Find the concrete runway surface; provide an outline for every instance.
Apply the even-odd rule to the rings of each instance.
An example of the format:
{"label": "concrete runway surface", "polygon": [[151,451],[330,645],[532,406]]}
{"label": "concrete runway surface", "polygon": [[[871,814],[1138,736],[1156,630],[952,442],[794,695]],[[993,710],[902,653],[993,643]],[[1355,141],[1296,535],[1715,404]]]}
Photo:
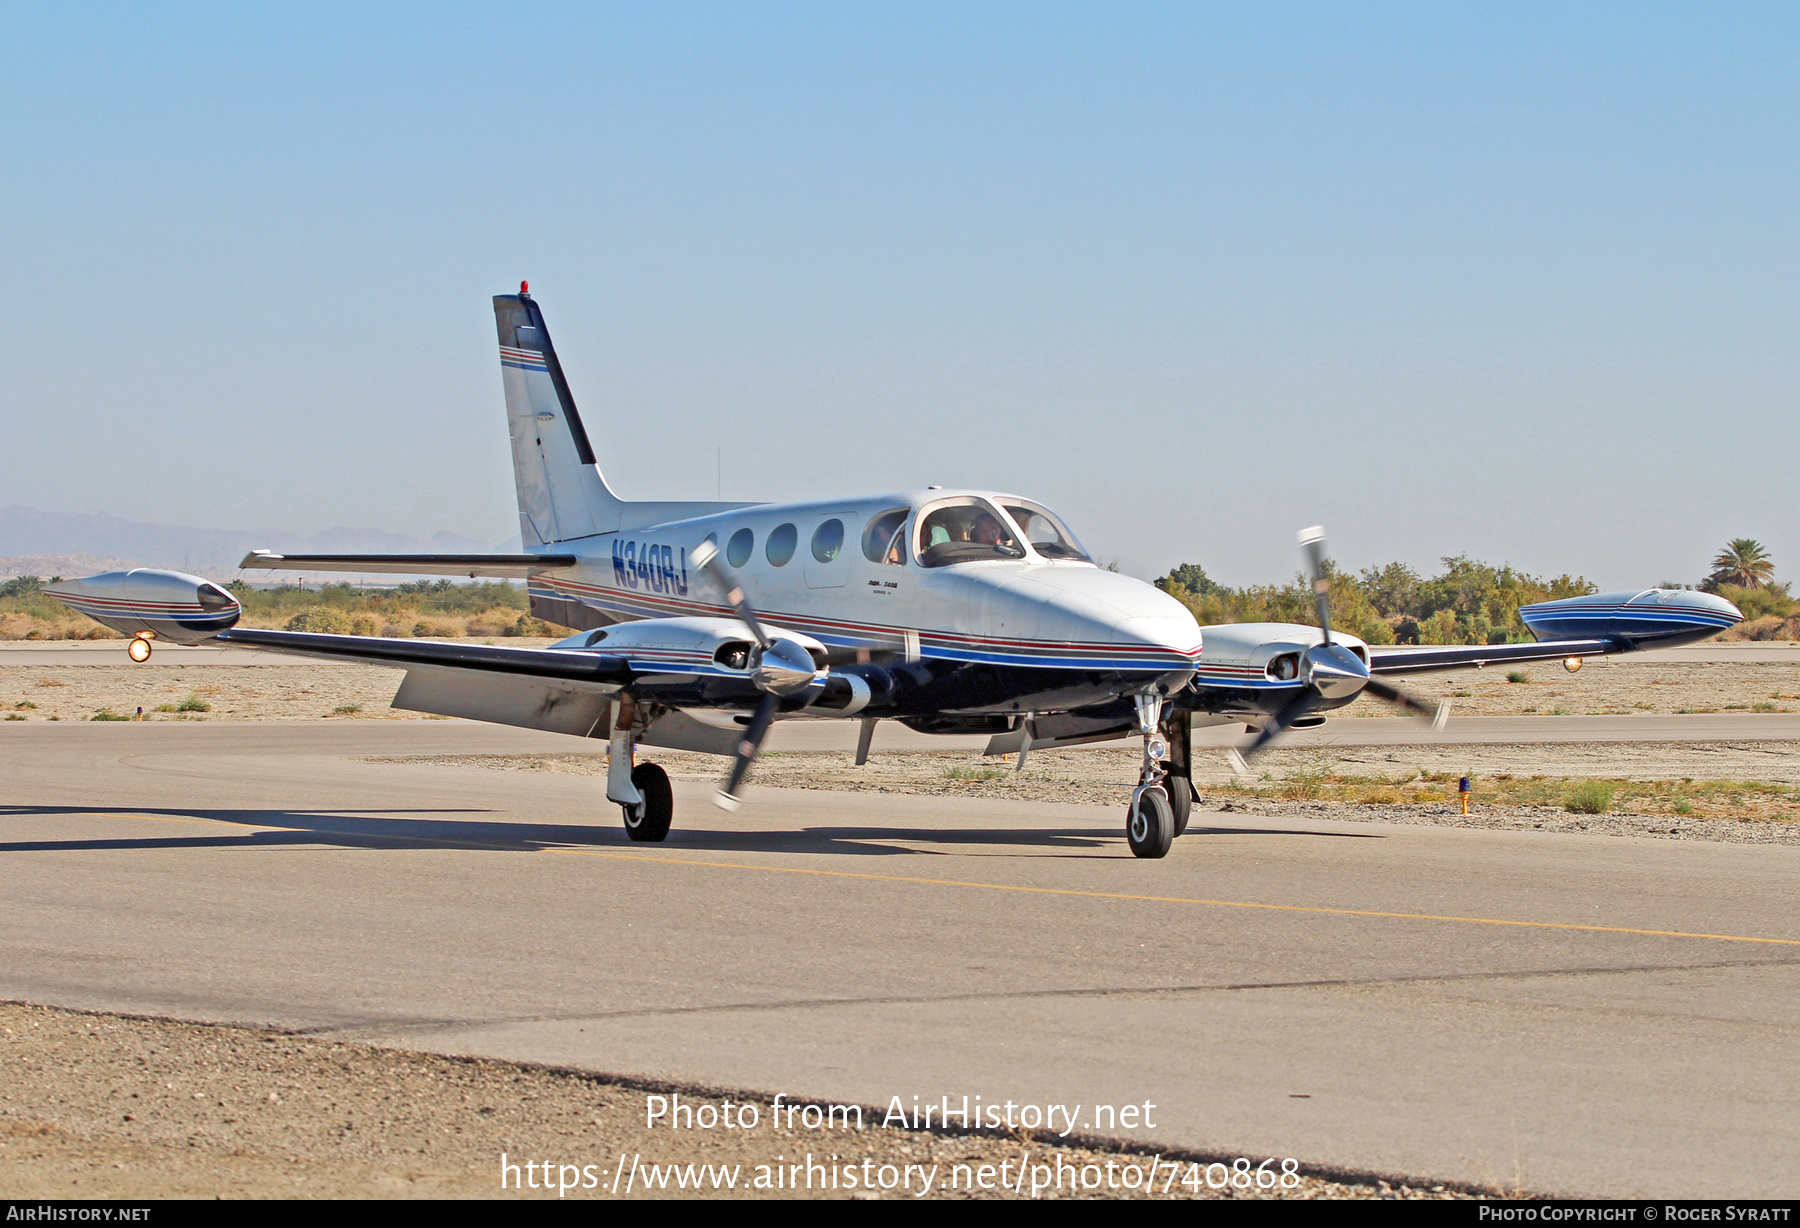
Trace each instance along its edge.
{"label": "concrete runway surface", "polygon": [[1427,1177],[1601,1195],[1792,1197],[1799,1193],[1800,850],[1779,847],[1310,821],[1268,826],[1202,811],[1166,861],[1134,861],[1112,808],[763,789],[728,817],[696,786],[678,784],[676,829],[666,846],[631,846],[591,777],[356,761],[356,755],[563,751],[568,739],[457,722],[19,725],[0,736],[0,997],[76,1007],[281,1025],[401,1045],[873,1104],[948,1096],[1088,1106],[1154,1102],[1149,1139],[1175,1146]]}

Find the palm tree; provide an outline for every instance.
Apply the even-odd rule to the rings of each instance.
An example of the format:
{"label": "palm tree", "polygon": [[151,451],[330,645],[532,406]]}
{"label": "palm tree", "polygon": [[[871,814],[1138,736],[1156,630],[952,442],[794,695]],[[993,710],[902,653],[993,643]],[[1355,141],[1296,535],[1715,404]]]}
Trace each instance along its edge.
{"label": "palm tree", "polygon": [[1773,578],[1774,566],[1763,546],[1753,539],[1733,539],[1713,560],[1714,571],[1710,579],[1716,584],[1728,584],[1747,589],[1758,589]]}

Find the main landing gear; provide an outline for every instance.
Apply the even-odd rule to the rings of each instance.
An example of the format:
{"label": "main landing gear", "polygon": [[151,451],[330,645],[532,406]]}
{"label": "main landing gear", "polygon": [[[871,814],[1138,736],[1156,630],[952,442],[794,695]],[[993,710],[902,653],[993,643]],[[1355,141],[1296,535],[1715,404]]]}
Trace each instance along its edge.
{"label": "main landing gear", "polygon": [[[1185,826],[1191,800],[1185,775],[1172,777],[1169,771],[1170,744],[1161,731],[1164,702],[1160,695],[1146,693],[1135,696],[1139,729],[1145,740],[1144,754],[1139,783],[1132,795],[1126,825],[1127,840],[1133,854],[1141,858],[1161,858],[1167,854],[1174,838]],[[1171,783],[1181,794],[1180,823],[1178,828],[1176,805],[1171,796]]]}
{"label": "main landing gear", "polygon": [[673,814],[672,791],[666,770],[653,763],[633,764],[637,708],[632,696],[622,694],[613,706],[606,797],[621,807],[626,834],[634,842],[662,842],[669,832]]}
{"label": "main landing gear", "polygon": [[654,763],[642,763],[631,769],[630,780],[643,798],[638,804],[621,804],[625,828],[630,840],[643,842],[662,842],[670,830],[673,811],[672,791],[666,771]]}

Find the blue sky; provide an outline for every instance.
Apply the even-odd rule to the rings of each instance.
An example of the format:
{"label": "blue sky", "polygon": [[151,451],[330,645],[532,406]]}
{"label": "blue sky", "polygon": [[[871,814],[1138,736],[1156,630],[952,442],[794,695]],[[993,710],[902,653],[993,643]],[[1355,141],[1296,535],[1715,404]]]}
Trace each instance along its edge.
{"label": "blue sky", "polygon": [[1,501],[201,525],[376,526],[501,538],[515,525],[489,297],[531,279],[612,483],[630,498],[712,498],[720,448],[726,498],[795,498],[945,483],[1029,492],[1063,511],[1095,552],[1145,576],[1190,559],[1234,584],[1283,579],[1297,568],[1293,530],[1322,521],[1348,566],[1462,553],[1619,586],[1698,577],[1726,537],[1759,537],[1788,576],[1800,562],[1792,483],[1800,442],[1799,10],[1791,6],[1034,5],[705,5],[9,7],[0,19],[0,203],[9,287],[0,339]]}

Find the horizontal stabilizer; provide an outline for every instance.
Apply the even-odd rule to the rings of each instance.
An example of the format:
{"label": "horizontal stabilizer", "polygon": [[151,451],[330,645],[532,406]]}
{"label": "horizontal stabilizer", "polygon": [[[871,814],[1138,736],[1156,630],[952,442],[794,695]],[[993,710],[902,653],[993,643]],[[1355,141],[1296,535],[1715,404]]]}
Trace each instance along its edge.
{"label": "horizontal stabilizer", "polygon": [[244,557],[239,566],[245,569],[255,569],[373,574],[466,575],[472,577],[525,578],[542,571],[575,566],[579,560],[572,554],[360,554],[350,555],[320,554],[282,554],[257,549]]}

